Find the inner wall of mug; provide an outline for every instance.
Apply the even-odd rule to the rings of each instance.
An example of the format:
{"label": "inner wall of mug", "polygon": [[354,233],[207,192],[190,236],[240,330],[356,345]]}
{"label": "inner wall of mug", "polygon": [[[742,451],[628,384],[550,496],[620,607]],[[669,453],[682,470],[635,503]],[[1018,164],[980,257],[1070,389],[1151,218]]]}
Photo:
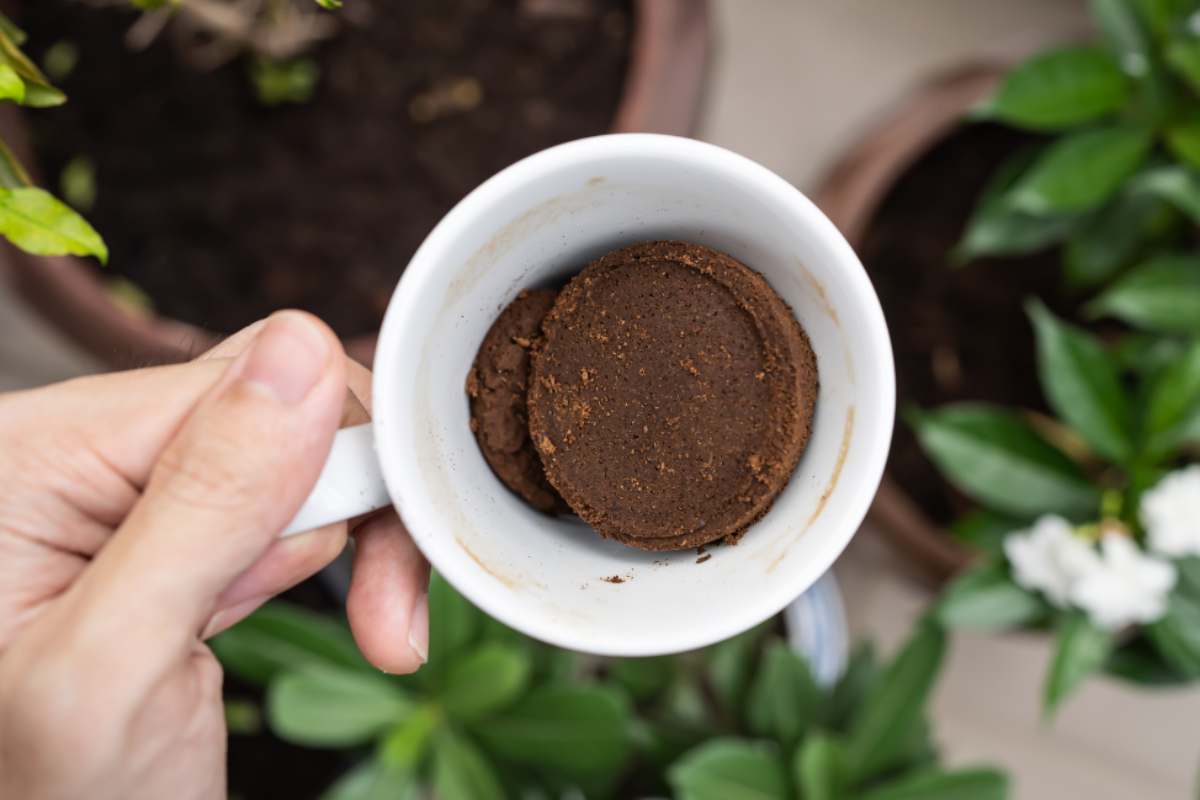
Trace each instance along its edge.
{"label": "inner wall of mug", "polygon": [[[536,155],[494,178],[466,200],[436,229],[411,263],[385,322],[376,368],[377,435],[390,489],[417,543],[436,568],[482,609],[528,634],[572,648],[629,656],[696,648],[742,630],[776,612],[820,576],[850,539],[873,495],[890,435],[893,398],[890,356],[876,302],[852,253],[821,214],[781,180],[743,158],[697,143],[652,135],[588,139]],[[712,559],[697,564],[697,552],[647,553],[603,540],[576,518],[550,518],[531,509],[494,478],[470,433],[465,380],[479,344],[500,310],[524,288],[561,284],[591,260],[614,248],[654,239],[681,239],[725,251],[761,273],[792,308],[809,336],[819,362],[821,384],[812,439],[792,479],[769,513],[735,546],[711,546]]]}

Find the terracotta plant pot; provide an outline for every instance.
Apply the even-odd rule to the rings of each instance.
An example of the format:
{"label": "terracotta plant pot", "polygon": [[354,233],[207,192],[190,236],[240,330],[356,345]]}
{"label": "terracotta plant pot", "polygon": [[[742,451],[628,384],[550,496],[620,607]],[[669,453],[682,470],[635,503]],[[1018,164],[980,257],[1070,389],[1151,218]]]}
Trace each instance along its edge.
{"label": "terracotta plant pot", "polygon": [[[116,304],[90,268],[71,258],[32,258],[5,244],[7,256],[0,264],[0,268],[10,272],[17,290],[33,308],[80,346],[113,367],[182,361],[209,347],[217,334],[175,320],[151,316],[135,316]],[[611,128],[612,132],[654,132],[684,135],[691,133],[697,115],[709,49],[709,10],[706,0],[635,0],[635,23],[630,59],[623,92]],[[347,352],[359,360],[370,364],[376,337],[368,336],[346,341]],[[11,117],[3,125],[8,140],[25,138]]]}
{"label": "terracotta plant pot", "polygon": [[[903,101],[845,155],[827,175],[816,195],[816,201],[857,250],[876,211],[898,178],[931,147],[961,123],[965,110],[991,92],[1011,62],[1005,59],[967,66],[928,82]],[[971,553],[925,514],[901,487],[894,476],[886,473],[868,517],[898,549],[908,556],[923,576],[938,584],[970,563]],[[963,203],[971,203],[975,198],[963,198]]]}

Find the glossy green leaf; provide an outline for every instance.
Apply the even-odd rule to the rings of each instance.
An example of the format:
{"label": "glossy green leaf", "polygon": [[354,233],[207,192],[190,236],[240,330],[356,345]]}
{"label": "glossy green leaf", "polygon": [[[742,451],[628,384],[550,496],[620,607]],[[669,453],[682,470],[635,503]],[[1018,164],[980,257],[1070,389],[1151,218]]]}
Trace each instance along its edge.
{"label": "glossy green leaf", "polygon": [[1121,335],[1112,345],[1110,352],[1121,370],[1145,378],[1154,378],[1183,356],[1187,348],[1185,339],[1167,338],[1156,334],[1132,331]]}
{"label": "glossy green leaf", "polygon": [[952,257],[954,262],[961,264],[982,256],[1026,255],[1058,242],[1068,235],[1076,224],[1075,217],[1038,216],[1025,213],[1013,208],[1009,191],[1033,160],[1034,152],[1023,151],[1010,158],[995,172],[981,196]]}
{"label": "glossy green leaf", "polygon": [[1174,670],[1191,679],[1200,678],[1200,597],[1177,590],[1170,595],[1166,615],[1145,628],[1148,637],[1158,653]]}
{"label": "glossy green leaf", "polygon": [[1172,125],[1164,132],[1164,139],[1168,149],[1176,158],[1193,168],[1200,167],[1200,119],[1195,119],[1184,122],[1180,122]]}
{"label": "glossy green leaf", "polygon": [[629,708],[617,693],[600,687],[576,684],[544,687],[533,691],[515,707],[477,727],[476,732],[489,752],[506,761],[529,766],[571,778],[583,779],[608,776],[618,773],[625,763],[631,749],[631,726]]}
{"label": "glossy green leaf", "polygon": [[1188,255],[1163,255],[1150,260],[1129,272],[1087,306],[1087,310],[1094,317],[1107,316],[1116,318],[1141,329],[1163,333],[1200,334],[1200,258]]}
{"label": "glossy green leaf", "polygon": [[858,715],[863,701],[880,674],[880,668],[874,648],[870,641],[864,641],[858,645],[851,654],[845,669],[834,686],[825,708],[824,723],[834,730],[841,730]]}
{"label": "glossy green leaf", "polygon": [[1012,189],[1011,202],[1015,209],[1037,215],[1062,214],[1089,210],[1100,206],[1142,165],[1153,141],[1151,131],[1142,128],[1125,125],[1114,125],[1069,134],[1050,144]]}
{"label": "glossy green leaf", "polygon": [[658,695],[669,685],[676,673],[676,661],[670,657],[654,657],[650,658],[630,658],[618,659],[611,664],[609,672],[610,679],[627,690],[635,700],[643,701]]}
{"label": "glossy green leaf", "polygon": [[1178,165],[1156,167],[1146,170],[1135,177],[1130,185],[1133,194],[1148,195],[1160,198],[1190,217],[1193,222],[1200,221],[1200,174],[1186,167]]}
{"label": "glossy green leaf", "polygon": [[1148,116],[1157,123],[1169,117],[1176,106],[1176,91],[1158,52],[1151,27],[1136,6],[1136,0],[1090,0],[1092,16],[1109,41],[1121,70],[1131,78],[1137,97],[1135,104],[1140,114]]}
{"label": "glossy green leaf", "polygon": [[1192,340],[1186,350],[1159,374],[1148,394],[1143,425],[1143,451],[1155,459],[1164,457],[1185,440],[1189,421],[1200,412],[1200,338]]}
{"label": "glossy green leaf", "polygon": [[1039,54],[1010,72],[994,95],[975,112],[979,116],[1000,120],[1012,125],[1033,130],[1057,130],[1073,126],[1111,114],[1124,104],[1128,95],[1128,83],[1113,57],[1103,49],[1092,47],[1069,47]]}
{"label": "glossy green leaf", "polygon": [[988,564],[974,569],[956,578],[944,591],[935,609],[935,617],[941,624],[951,628],[962,628],[985,631],[1005,630],[1030,624],[1044,617],[1049,609],[1041,598],[1017,585],[1001,566]]}
{"label": "glossy green leaf", "polygon": [[845,797],[848,783],[848,773],[844,748],[840,742],[826,734],[816,733],[806,738],[801,747],[797,749],[793,762],[793,779],[803,800],[840,800]]}
{"label": "glossy green leaf", "polygon": [[1065,615],[1056,635],[1055,650],[1043,689],[1043,707],[1047,716],[1052,715],[1062,701],[1088,677],[1100,669],[1108,658],[1113,646],[1112,634],[1093,625],[1083,613],[1074,612]]}
{"label": "glossy green leaf", "polygon": [[300,669],[315,664],[345,667],[375,674],[375,670],[361,656],[347,627],[319,614],[276,600],[265,605],[232,628],[211,640],[209,644],[227,670],[250,682],[262,685],[281,672]]}
{"label": "glossy green leaf", "polygon": [[749,730],[756,735],[774,738],[789,747],[795,744],[801,736],[818,718],[822,693],[815,681],[806,660],[782,641],[774,640],[768,645],[756,677],[751,687],[746,707],[746,713]]}
{"label": "glossy green leaf", "polygon": [[429,617],[430,645],[428,667],[442,675],[453,665],[454,657],[473,641],[481,629],[483,615],[468,601],[457,592],[440,574],[434,573],[431,577],[429,587]]}
{"label": "glossy green leaf", "polygon": [[853,779],[857,782],[867,779],[892,766],[905,755],[912,732],[921,720],[924,707],[939,672],[945,648],[945,635],[940,627],[927,621],[921,621],[912,636],[869,692],[848,733],[847,760]]}
{"label": "glossy green leaf", "polygon": [[1099,504],[1099,493],[1071,460],[1040,437],[1016,415],[1004,409],[977,404],[955,404],[929,413],[911,413],[908,418],[923,448],[950,482],[988,507],[1022,517],[1031,517],[1046,513],[1058,513],[1072,518],[1094,514]]}
{"label": "glossy green leaf", "polygon": [[1133,0],[1142,17],[1146,20],[1151,31],[1155,36],[1162,38],[1173,29],[1187,16],[1200,7],[1198,0]]}
{"label": "glossy green leaf", "polygon": [[23,250],[34,255],[63,255],[94,256],[103,263],[107,263],[108,251],[103,240],[87,221],[71,208],[40,188],[28,188],[0,189],[0,234]]}
{"label": "glossy green leaf", "polygon": [[438,737],[435,744],[433,787],[437,800],[504,800],[505,794],[497,773],[484,754],[469,739],[446,728]]}
{"label": "glossy green leaf", "polygon": [[1113,361],[1099,341],[1084,331],[1059,320],[1040,301],[1034,300],[1026,306],[1036,334],[1038,370],[1044,394],[1057,415],[1079,433],[1095,452],[1113,461],[1122,462],[1129,458],[1133,450],[1130,410]]}
{"label": "glossy green leaf", "polygon": [[343,0],[315,0],[316,3],[323,8],[329,10],[333,10],[340,9],[343,5]]}
{"label": "glossy green leaf", "polygon": [[668,779],[678,800],[787,800],[790,796],[786,775],[777,753],[770,746],[734,739],[716,739],[705,744],[687,754],[669,770]]}
{"label": "glossy green leaf", "polygon": [[345,774],[320,796],[320,800],[417,800],[421,797],[420,786],[415,774],[409,771],[393,768],[374,759],[370,759],[361,763]]}
{"label": "glossy green leaf", "polygon": [[473,650],[460,655],[448,670],[444,684],[438,696],[445,711],[453,720],[472,721],[504,708],[516,701],[528,686],[532,666],[530,656],[522,649],[499,643],[486,643]]}
{"label": "glossy green leaf", "polygon": [[758,648],[765,630],[765,625],[760,625],[711,647],[705,652],[705,658],[707,677],[723,706],[728,710],[740,709],[751,678]]}
{"label": "glossy green leaf", "polygon": [[0,101],[10,100],[19,103],[23,102],[25,97],[25,84],[16,72],[8,64],[0,64]]}
{"label": "glossy green leaf", "polygon": [[285,673],[271,681],[267,694],[267,714],[273,733],[291,742],[312,746],[345,747],[365,743],[387,728],[400,722],[412,709],[411,702],[396,685],[382,678],[359,671],[327,666],[311,665],[302,670]]}
{"label": "glossy green leaf", "polygon": [[994,769],[980,768],[949,771],[936,769],[903,776],[862,794],[862,800],[1006,800],[1009,792],[1008,778],[1004,773]]}

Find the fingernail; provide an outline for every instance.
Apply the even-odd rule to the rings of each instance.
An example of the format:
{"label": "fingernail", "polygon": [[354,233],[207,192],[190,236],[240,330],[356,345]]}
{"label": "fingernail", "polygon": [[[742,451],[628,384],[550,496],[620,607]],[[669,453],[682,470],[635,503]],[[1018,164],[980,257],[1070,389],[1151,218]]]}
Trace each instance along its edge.
{"label": "fingernail", "polygon": [[293,405],[303,400],[320,379],[327,365],[330,349],[326,339],[311,320],[297,312],[282,312],[271,317],[252,345],[242,376],[246,384],[264,391],[285,405]]}
{"label": "fingernail", "polygon": [[428,660],[429,628],[428,611],[428,594],[422,593],[415,602],[410,620],[408,639],[410,646],[423,663]]}

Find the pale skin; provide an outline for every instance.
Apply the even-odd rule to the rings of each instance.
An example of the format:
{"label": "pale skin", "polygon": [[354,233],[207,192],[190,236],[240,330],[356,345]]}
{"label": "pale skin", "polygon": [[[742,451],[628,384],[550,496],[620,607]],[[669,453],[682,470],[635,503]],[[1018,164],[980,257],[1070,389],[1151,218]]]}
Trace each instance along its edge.
{"label": "pale skin", "polygon": [[369,372],[346,358],[336,337],[313,316],[284,311],[243,331],[192,363],[93,377],[0,398],[0,798],[224,798],[226,734],[221,699],[222,670],[204,641],[327,564],[354,538],[354,574],[346,609],[356,641],[367,658],[386,673],[412,673],[427,654],[427,566],[392,510],[285,539],[277,538],[313,486],[337,427],[365,421],[370,407]]}

